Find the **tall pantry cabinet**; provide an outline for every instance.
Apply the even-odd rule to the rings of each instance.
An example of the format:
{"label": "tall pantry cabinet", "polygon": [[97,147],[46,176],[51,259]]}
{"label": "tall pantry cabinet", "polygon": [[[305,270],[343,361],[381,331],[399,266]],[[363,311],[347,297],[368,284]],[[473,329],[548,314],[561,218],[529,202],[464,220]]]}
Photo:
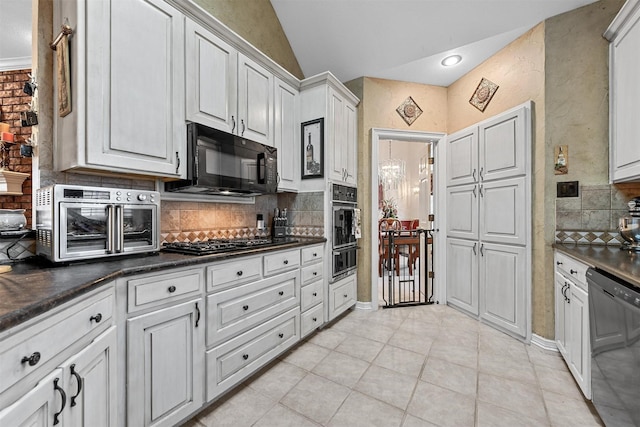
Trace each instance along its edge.
{"label": "tall pantry cabinet", "polygon": [[530,339],[530,300],[531,278],[530,263],[531,241],[531,179],[530,102],[448,136],[446,143],[447,178],[446,201],[447,242],[446,246],[447,266],[447,303],[506,332],[525,340]]}

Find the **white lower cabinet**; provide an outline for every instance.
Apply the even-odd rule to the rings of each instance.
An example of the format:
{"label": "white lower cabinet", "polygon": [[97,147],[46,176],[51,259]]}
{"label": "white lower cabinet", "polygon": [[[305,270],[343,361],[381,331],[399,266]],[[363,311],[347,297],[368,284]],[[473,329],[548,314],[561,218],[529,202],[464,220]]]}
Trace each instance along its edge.
{"label": "white lower cabinet", "polygon": [[301,317],[301,338],[306,336],[324,324],[324,318],[325,304],[324,306],[325,294],[324,266],[323,257],[324,249],[323,245],[316,245],[301,249],[301,258],[302,262],[301,275],[302,286],[300,303]]}
{"label": "white lower cabinet", "polygon": [[479,315],[478,290],[478,259],[477,257],[478,245],[477,241],[451,238],[447,238],[447,246],[446,250],[447,260],[447,303],[465,311],[475,316]]}
{"label": "white lower cabinet", "polygon": [[0,342],[0,409],[0,426],[117,426],[116,377],[116,326],[111,326],[114,306],[113,286],[106,286],[106,290],[79,299],[61,310],[40,316],[30,326],[12,333]]}
{"label": "white lower cabinet", "polygon": [[559,350],[576,381],[586,398],[591,399],[591,350],[589,320],[588,290],[585,273],[588,266],[573,258],[569,257],[564,254],[555,252],[555,311],[556,321],[555,325],[556,343]]}
{"label": "white lower cabinet", "polygon": [[204,342],[205,322],[203,302],[200,298],[158,310],[129,319],[127,325],[127,424],[131,426],[174,425],[201,407],[204,402]]}
{"label": "white lower cabinet", "polygon": [[207,376],[207,401],[212,400],[244,379],[272,360],[281,353],[299,341],[300,337],[300,319],[299,308],[296,307],[235,337],[206,352]]}
{"label": "white lower cabinet", "polygon": [[331,321],[350,308],[356,303],[357,283],[357,274],[353,274],[329,285],[329,291],[328,316],[328,321]]}

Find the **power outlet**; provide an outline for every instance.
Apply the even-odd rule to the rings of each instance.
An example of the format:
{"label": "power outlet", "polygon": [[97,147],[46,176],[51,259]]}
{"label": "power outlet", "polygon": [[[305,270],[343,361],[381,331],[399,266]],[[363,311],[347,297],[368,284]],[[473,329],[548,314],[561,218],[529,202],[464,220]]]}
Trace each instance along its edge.
{"label": "power outlet", "polygon": [[579,181],[570,181],[566,182],[557,182],[557,198],[578,197],[579,193],[578,191],[579,185]]}

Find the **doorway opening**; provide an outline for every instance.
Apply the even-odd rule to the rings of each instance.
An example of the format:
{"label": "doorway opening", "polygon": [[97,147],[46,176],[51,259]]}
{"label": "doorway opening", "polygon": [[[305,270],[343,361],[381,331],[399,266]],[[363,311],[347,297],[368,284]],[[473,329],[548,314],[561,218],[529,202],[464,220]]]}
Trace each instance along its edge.
{"label": "doorway opening", "polygon": [[[434,233],[437,228],[440,205],[437,195],[439,170],[437,161],[438,143],[445,135],[444,133],[406,131],[389,129],[372,129],[371,146],[371,185],[372,191],[371,204],[368,208],[371,222],[371,282],[372,308],[395,306],[419,303],[437,298],[440,288],[433,279],[433,270],[440,260],[439,251]],[[412,224],[411,228],[425,230],[429,232],[415,233],[418,237],[416,247],[405,245],[390,245],[385,252],[380,229],[395,218],[401,231],[403,224]],[[421,250],[422,262],[417,261],[416,250]],[[398,236],[397,231],[383,234]]]}

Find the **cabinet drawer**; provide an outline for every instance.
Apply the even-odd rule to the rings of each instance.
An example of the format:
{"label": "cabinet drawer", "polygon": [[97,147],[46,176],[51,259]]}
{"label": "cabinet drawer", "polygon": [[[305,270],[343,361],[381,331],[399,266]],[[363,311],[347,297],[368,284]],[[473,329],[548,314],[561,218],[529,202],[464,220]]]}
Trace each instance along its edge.
{"label": "cabinet drawer", "polygon": [[274,358],[279,354],[300,340],[300,321],[299,310],[295,308],[248,331],[208,351],[206,356],[207,370],[207,400],[211,400],[244,379]]}
{"label": "cabinet drawer", "polygon": [[265,255],[264,258],[264,275],[267,276],[286,271],[300,267],[300,250],[291,250]]}
{"label": "cabinet drawer", "polygon": [[323,301],[323,295],[324,281],[318,281],[306,286],[301,289],[301,311],[303,312],[313,306]]}
{"label": "cabinet drawer", "polygon": [[350,307],[355,304],[356,299],[355,295],[356,293],[356,276],[352,275],[342,281],[331,286],[329,292],[329,320],[332,320]]}
{"label": "cabinet drawer", "polygon": [[76,302],[73,306],[48,317],[43,317],[42,321],[15,334],[0,343],[0,393],[4,391],[40,367],[45,365],[70,346],[96,329],[112,323],[114,307],[114,293],[111,289],[87,299]]}
{"label": "cabinet drawer", "polygon": [[323,325],[324,321],[324,304],[320,304],[315,307],[301,314],[301,338],[304,337],[316,329]]}
{"label": "cabinet drawer", "polygon": [[148,275],[139,278],[128,280],[128,311],[133,312],[196,295],[202,292],[203,284],[203,276],[202,269],[185,270],[166,272],[158,274]]}
{"label": "cabinet drawer", "polygon": [[303,268],[301,269],[302,279],[302,284],[303,286],[314,281],[322,278],[323,276],[324,263],[320,262]]}
{"label": "cabinet drawer", "polygon": [[318,261],[322,260],[323,256],[323,245],[314,245],[316,246],[305,247],[301,249],[302,265],[307,265],[312,263]]}
{"label": "cabinet drawer", "polygon": [[554,263],[557,270],[567,277],[570,278],[585,290],[587,289],[586,278],[586,271],[589,267],[589,266],[563,253],[556,251]]}
{"label": "cabinet drawer", "polygon": [[257,280],[261,277],[261,263],[262,257],[248,257],[230,262],[217,264],[207,267],[207,290],[212,291],[217,288],[228,287],[242,284]]}
{"label": "cabinet drawer", "polygon": [[229,337],[235,335],[261,323],[271,317],[299,305],[300,292],[299,275],[298,271],[294,271],[252,283],[239,286],[212,294],[207,297],[207,344],[211,345]]}

